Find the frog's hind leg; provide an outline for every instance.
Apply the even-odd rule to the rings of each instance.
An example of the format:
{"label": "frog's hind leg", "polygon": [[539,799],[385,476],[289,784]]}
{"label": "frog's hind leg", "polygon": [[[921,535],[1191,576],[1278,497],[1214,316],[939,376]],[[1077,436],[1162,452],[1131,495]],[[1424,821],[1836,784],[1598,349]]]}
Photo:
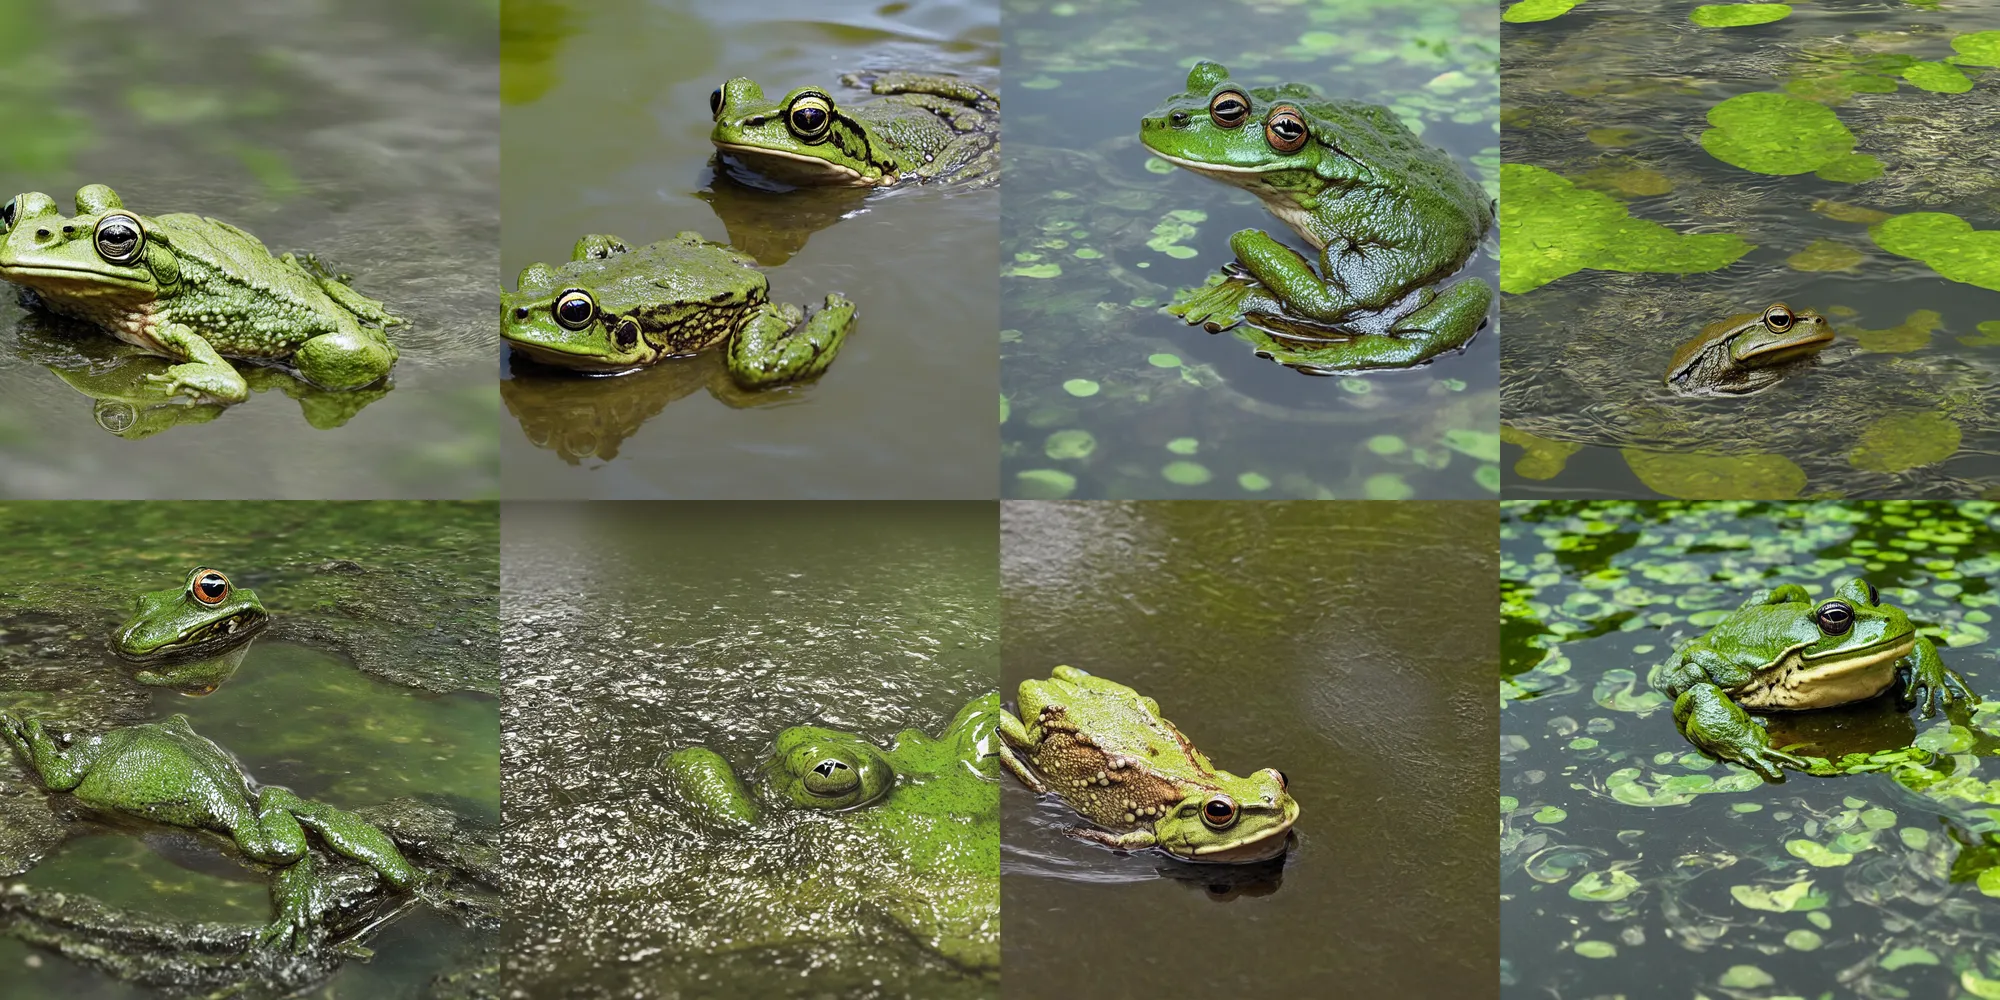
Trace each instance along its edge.
{"label": "frog's hind leg", "polygon": [[1015,746],[1033,746],[1037,741],[1014,714],[1003,710],[999,717],[997,729],[1001,738],[997,748],[1002,765],[1028,788],[1037,794],[1045,794],[1048,790],[1045,784],[1014,751]]}
{"label": "frog's hind leg", "polygon": [[1462,348],[1485,324],[1494,293],[1485,280],[1469,279],[1454,284],[1429,302],[1393,323],[1387,336],[1367,335],[1357,338],[1349,350],[1342,352],[1342,362],[1352,367],[1407,367],[1427,362],[1446,351]]}
{"label": "frog's hind leg", "polygon": [[1687,740],[1708,755],[1744,765],[1771,781],[1783,781],[1783,767],[1812,772],[1813,761],[1770,747],[1768,734],[1739,706],[1733,702],[1712,682],[1700,681],[1677,694],[1673,706],[1674,720]]}
{"label": "frog's hind leg", "polygon": [[295,823],[316,833],[335,851],[372,868],[397,889],[409,889],[423,881],[423,874],[407,861],[390,838],[377,827],[356,815],[325,804],[301,798],[287,789],[271,785],[259,792],[259,812],[284,812],[295,819]]}
{"label": "frog's hind leg", "polygon": [[813,377],[822,373],[830,364],[854,324],[855,306],[843,296],[836,293],[827,295],[823,307],[807,319],[803,311],[796,305],[768,303],[758,308],[730,340],[726,366],[737,385],[747,389],[764,388]]}
{"label": "frog's hind leg", "polygon": [[1116,850],[1127,851],[1139,851],[1157,846],[1157,839],[1151,831],[1141,829],[1128,832],[1124,834],[1113,834],[1103,830],[1085,827],[1070,827],[1063,832],[1076,839],[1097,843]]}
{"label": "frog's hind leg", "polygon": [[359,389],[379,382],[387,376],[397,358],[397,352],[379,333],[343,323],[344,328],[313,337],[298,347],[291,361],[300,375],[315,386],[336,391]]}

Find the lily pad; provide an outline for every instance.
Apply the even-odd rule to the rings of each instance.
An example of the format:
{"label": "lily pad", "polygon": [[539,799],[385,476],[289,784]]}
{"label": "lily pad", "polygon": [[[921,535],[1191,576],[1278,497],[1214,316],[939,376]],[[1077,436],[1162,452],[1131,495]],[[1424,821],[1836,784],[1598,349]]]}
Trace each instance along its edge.
{"label": "lily pad", "polygon": [[1989,67],[2000,67],[2000,30],[1991,30],[1957,36],[1952,41],[1952,46],[1958,54],[1951,60],[1959,65]]}
{"label": "lily pad", "polygon": [[1785,846],[1788,852],[1816,867],[1834,867],[1846,865],[1853,860],[1854,854],[1833,850],[1814,841],[1803,839],[1796,839],[1787,842]]}
{"label": "lily pad", "polygon": [[1730,887],[1732,896],[1739,904],[1748,908],[1770,912],[1793,912],[1823,909],[1827,902],[1827,895],[1813,892],[1813,882],[1806,880],[1777,889],[1761,885],[1738,885]]}
{"label": "lily pad", "polygon": [[1812,272],[1849,270],[1859,264],[1863,259],[1862,253],[1845,244],[1827,240],[1817,240],[1801,251],[1787,258],[1787,264],[1795,270]]}
{"label": "lily pad", "polygon": [[1515,463],[1514,472],[1524,478],[1541,480],[1552,478],[1561,473],[1569,456],[1581,449],[1581,445],[1543,438],[1515,428],[1503,425],[1500,432],[1500,441],[1521,446],[1527,452]]}
{"label": "lily pad", "polygon": [[1452,429],[1443,434],[1444,444],[1451,449],[1479,461],[1488,462],[1498,462],[1500,455],[1501,436],[1495,433],[1463,429]]}
{"label": "lily pad", "polygon": [[1758,967],[1749,965],[1735,965],[1726,970],[1718,981],[1718,985],[1731,989],[1756,989],[1771,985],[1776,981],[1773,976]]}
{"label": "lily pad", "polygon": [[1682,235],[1657,223],[1632,218],[1624,205],[1608,195],[1583,189],[1554,172],[1528,164],[1509,163],[1501,165],[1502,195],[1500,206],[1502,291],[1521,294],[1583,269],[1631,272],[1688,273],[1711,271],[1734,262],[1754,247],[1733,234]]}
{"label": "lily pad", "polygon": [[1979,334],[1958,338],[1960,343],[1969,346],[1985,346],[2000,345],[2000,320],[1993,320],[1980,323],[1977,327]]}
{"label": "lily pad", "polygon": [[1054,469],[1034,469],[1020,472],[1016,475],[1017,486],[1015,496],[1028,499],[1058,499],[1068,496],[1076,487],[1076,478],[1069,473]]}
{"label": "lily pad", "polygon": [[1788,17],[1793,10],[1790,5],[1779,3],[1705,5],[1696,7],[1689,18],[1696,25],[1707,27],[1729,27],[1750,26],[1771,23]]}
{"label": "lily pad", "polygon": [[1047,438],[1045,444],[1045,453],[1049,458],[1057,460],[1075,460],[1087,458],[1094,452],[1096,445],[1095,437],[1088,431],[1079,429],[1058,430]]}
{"label": "lily pad", "polygon": [[1938,62],[1917,62],[1902,70],[1903,79],[1920,89],[1940,93],[1961,93],[1971,90],[1972,82],[1959,70],[1953,66]]}
{"label": "lily pad", "polygon": [[1796,497],[1806,484],[1806,474],[1794,462],[1775,454],[1724,455],[1700,453],[1667,453],[1630,448],[1620,449],[1629,466],[1647,487],[1666,496],[1684,499],[1786,499]]}
{"label": "lily pad", "polygon": [[1863,432],[1860,442],[1849,456],[1850,464],[1859,469],[1893,473],[1945,460],[1958,451],[1961,441],[1961,431],[1957,424],[1941,414],[1925,412],[1890,415],[1877,420]]}
{"label": "lily pad", "polygon": [[1640,888],[1640,882],[1634,877],[1621,869],[1607,872],[1588,872],[1570,887],[1569,894],[1572,898],[1596,902],[1614,902],[1624,899]]}
{"label": "lily pad", "polygon": [[1932,332],[1941,326],[1941,314],[1931,310],[1917,310],[1909,315],[1901,325],[1884,330],[1856,330],[1854,335],[1860,347],[1866,351],[1878,353],[1905,353],[1928,347]]}
{"label": "lily pad", "polygon": [[1161,469],[1161,475],[1170,482],[1184,486],[1198,486],[1209,482],[1212,477],[1210,470],[1198,463],[1184,460],[1169,463]]}
{"label": "lily pad", "polygon": [[1501,20],[1511,23],[1527,23],[1545,21],[1561,16],[1576,6],[1582,0],[1524,0],[1504,10]]}
{"label": "lily pad", "polygon": [[[1706,116],[1712,127],[1701,134],[1702,147],[1718,160],[1753,172],[1775,175],[1795,175],[1829,168],[1840,176],[1821,175],[1830,180],[1864,179],[1868,166],[1852,159],[1855,138],[1832,110],[1818,103],[1785,94],[1759,92],[1735,96],[1711,108]],[[1876,175],[1880,173],[1880,163],[1865,155]]]}
{"label": "lily pad", "polygon": [[1923,262],[1946,279],[2000,291],[2000,230],[1977,230],[1966,220],[1947,213],[1921,212],[1895,216],[1871,227],[1870,234],[1877,245],[1890,253]]}
{"label": "lily pad", "polygon": [[1090,379],[1070,379],[1063,383],[1064,390],[1073,396],[1080,397],[1088,397],[1097,394],[1101,389],[1100,384]]}

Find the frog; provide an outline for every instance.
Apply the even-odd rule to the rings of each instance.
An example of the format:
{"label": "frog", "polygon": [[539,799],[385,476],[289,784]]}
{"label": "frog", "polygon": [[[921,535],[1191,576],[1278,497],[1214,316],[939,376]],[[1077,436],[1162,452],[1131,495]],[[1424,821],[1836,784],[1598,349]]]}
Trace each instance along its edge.
{"label": "frog", "polygon": [[754,79],[733,77],[710,93],[711,140],[724,160],[735,160],[766,178],[795,187],[887,187],[912,184],[990,185],[998,180],[999,98],[989,90],[957,76],[900,71],[844,75],[842,85],[865,89],[880,99],[838,104],[827,88],[810,85],[793,89],[777,102],[768,99]]}
{"label": "frog", "polygon": [[1978,701],[1958,674],[1945,666],[1930,638],[1920,635],[1903,610],[1881,601],[1878,589],[1861,577],[1840,580],[1829,599],[1815,601],[1802,585],[1791,582],[1754,595],[1707,632],[1682,644],[1649,677],[1653,686],[1672,701],[1675,724],[1688,741],[1709,756],[1745,766],[1770,781],[1783,781],[1785,768],[1815,773],[1824,763],[1771,746],[1766,730],[1749,712],[1790,712],[1823,709],[1864,701],[1893,690],[1903,711],[1919,705],[1926,719],[1952,704]]}
{"label": "frog", "polygon": [[1307,353],[1313,374],[1337,374],[1425,365],[1447,351],[1463,348],[1485,324],[1494,291],[1482,278],[1444,283],[1464,266],[1492,227],[1492,198],[1443,150],[1419,140],[1388,107],[1325,96],[1300,83],[1251,88],[1234,82],[1221,64],[1201,60],[1187,73],[1186,92],[1172,96],[1141,121],[1140,140],[1149,153],[1173,165],[1245,189],[1320,253],[1318,274],[1306,258],[1261,229],[1243,229],[1230,238],[1235,264],[1203,288],[1184,291],[1166,311],[1216,333],[1251,317],[1265,321],[1290,340],[1326,342]]}
{"label": "frog", "polygon": [[135,667],[134,679],[144,684],[174,688],[195,696],[210,694],[234,674],[253,639],[269,625],[271,617],[252,590],[235,587],[224,572],[204,565],[191,569],[180,587],[148,592],[137,597],[133,613],[112,636],[111,647],[116,656]]}
{"label": "frog", "polygon": [[[745,782],[715,750],[697,746],[668,751],[658,763],[662,786],[730,842],[747,843],[760,837],[792,837],[798,849],[775,852],[770,862],[787,895],[812,907],[814,899],[846,911],[854,905],[852,884],[867,884],[865,905],[886,915],[919,944],[968,971],[997,974],[999,959],[999,833],[998,694],[990,693],[968,701],[935,740],[916,728],[901,731],[887,751],[855,733],[804,724],[780,730]],[[785,823],[782,816],[827,816],[827,823]],[[735,935],[738,945],[775,928]],[[760,926],[773,923],[768,914],[750,914]]]}
{"label": "frog", "polygon": [[380,829],[353,813],[303,798],[282,786],[254,784],[241,766],[225,749],[194,731],[186,715],[174,714],[163,722],[132,725],[80,737],[35,718],[0,711],[0,735],[48,791],[65,794],[90,811],[227,837],[243,858],[270,869],[274,919],[257,935],[260,946],[279,951],[306,952],[321,935],[321,922],[331,891],[325,863],[316,858],[306,834],[309,829],[331,851],[367,866],[396,892],[417,891],[427,879]]}
{"label": "frog", "polygon": [[1822,315],[1808,309],[1794,310],[1783,303],[1774,303],[1758,314],[1736,314],[1709,325],[1675,351],[1665,375],[1665,384],[1682,395],[1746,395],[1772,387],[1800,366],[1796,363],[1812,357],[1835,341],[1834,329]]}
{"label": "frog", "polygon": [[1214,766],[1161,712],[1157,702],[1130,687],[1067,665],[1058,665],[1046,681],[1027,679],[1019,685],[1019,715],[1003,714],[999,725],[1001,764],[1035,794],[1053,794],[1095,825],[1065,830],[1073,837],[1122,851],[1157,849],[1180,861],[1251,864],[1283,855],[1300,810],[1282,771],[1267,767],[1242,778]]}
{"label": "frog", "polygon": [[625,373],[718,346],[725,351],[728,374],[743,388],[766,389],[813,378],[825,372],[856,321],[855,305],[838,292],[827,294],[822,307],[808,316],[799,306],[768,302],[768,280],[748,255],[684,230],[671,239],[636,247],[613,235],[591,234],[578,239],[569,261],[554,268],[538,262],[521,271],[516,291],[502,294],[502,338],[515,350],[540,363],[588,373]]}
{"label": "frog", "polygon": [[75,216],[62,217],[54,199],[40,191],[18,194],[0,208],[0,278],[24,287],[43,308],[102,328],[120,340],[176,363],[149,378],[170,390],[202,402],[232,405],[248,399],[249,386],[229,359],[280,366],[318,388],[337,391],[362,389],[386,381],[398,356],[384,330],[404,323],[379,301],[363,296],[309,255],[273,255],[256,237],[226,222],[190,214],[143,216],[129,210],[111,187],[92,183],[75,192]]}

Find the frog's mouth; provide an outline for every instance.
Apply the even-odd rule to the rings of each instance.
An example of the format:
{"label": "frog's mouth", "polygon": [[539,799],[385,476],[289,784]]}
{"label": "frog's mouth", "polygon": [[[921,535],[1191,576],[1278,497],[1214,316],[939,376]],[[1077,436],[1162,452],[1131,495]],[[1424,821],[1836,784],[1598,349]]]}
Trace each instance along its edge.
{"label": "frog's mouth", "polygon": [[154,664],[163,662],[212,656],[245,643],[269,625],[269,614],[257,608],[246,608],[233,614],[198,627],[168,643],[142,653],[129,652],[126,648],[128,638],[121,634],[113,645],[113,651],[120,659],[133,663]]}
{"label": "frog's mouth", "polygon": [[150,293],[153,287],[146,282],[111,271],[86,267],[42,263],[36,264],[0,257],[0,277],[13,282],[44,288],[52,283],[58,285],[80,285],[95,289],[114,287],[141,293]]}
{"label": "frog's mouth", "polygon": [[1917,636],[1913,632],[1859,649],[1840,650],[1816,656],[1806,655],[1804,644],[1788,649],[1735,694],[1733,700],[1748,710],[1804,710],[1831,707],[1872,698],[1893,683],[1896,663],[1913,652]]}
{"label": "frog's mouth", "polygon": [[525,355],[533,361],[549,366],[600,374],[620,374],[632,372],[644,367],[646,362],[637,358],[623,361],[606,360],[595,355],[577,352],[572,352],[508,338],[506,342],[510,348]]}
{"label": "frog's mouth", "polygon": [[746,161],[756,170],[782,182],[794,184],[828,184],[864,187],[884,183],[893,183],[895,177],[886,175],[879,181],[867,178],[857,169],[812,156],[762,147],[720,142],[714,142],[717,149],[723,153]]}

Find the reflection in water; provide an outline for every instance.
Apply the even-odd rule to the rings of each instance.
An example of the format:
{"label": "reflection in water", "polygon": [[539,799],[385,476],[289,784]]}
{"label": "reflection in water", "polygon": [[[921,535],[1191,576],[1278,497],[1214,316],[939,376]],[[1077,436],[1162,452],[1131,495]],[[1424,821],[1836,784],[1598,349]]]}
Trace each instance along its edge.
{"label": "reflection in water", "polygon": [[779,189],[738,178],[735,172],[721,168],[719,155],[708,185],[693,195],[708,203],[727,228],[729,244],[752,255],[764,267],[780,265],[804,248],[812,234],[863,210],[872,189],[859,187],[840,187],[821,189]]}
{"label": "reflection in water", "polygon": [[501,398],[531,443],[557,452],[568,464],[600,464],[617,459],[621,444],[674,401],[704,390],[713,398],[732,408],[778,405],[792,400],[805,386],[745,391],[730,377],[720,352],[710,351],[691,358],[670,359],[648,368],[615,376],[582,376],[516,360],[513,377],[501,382]]}

